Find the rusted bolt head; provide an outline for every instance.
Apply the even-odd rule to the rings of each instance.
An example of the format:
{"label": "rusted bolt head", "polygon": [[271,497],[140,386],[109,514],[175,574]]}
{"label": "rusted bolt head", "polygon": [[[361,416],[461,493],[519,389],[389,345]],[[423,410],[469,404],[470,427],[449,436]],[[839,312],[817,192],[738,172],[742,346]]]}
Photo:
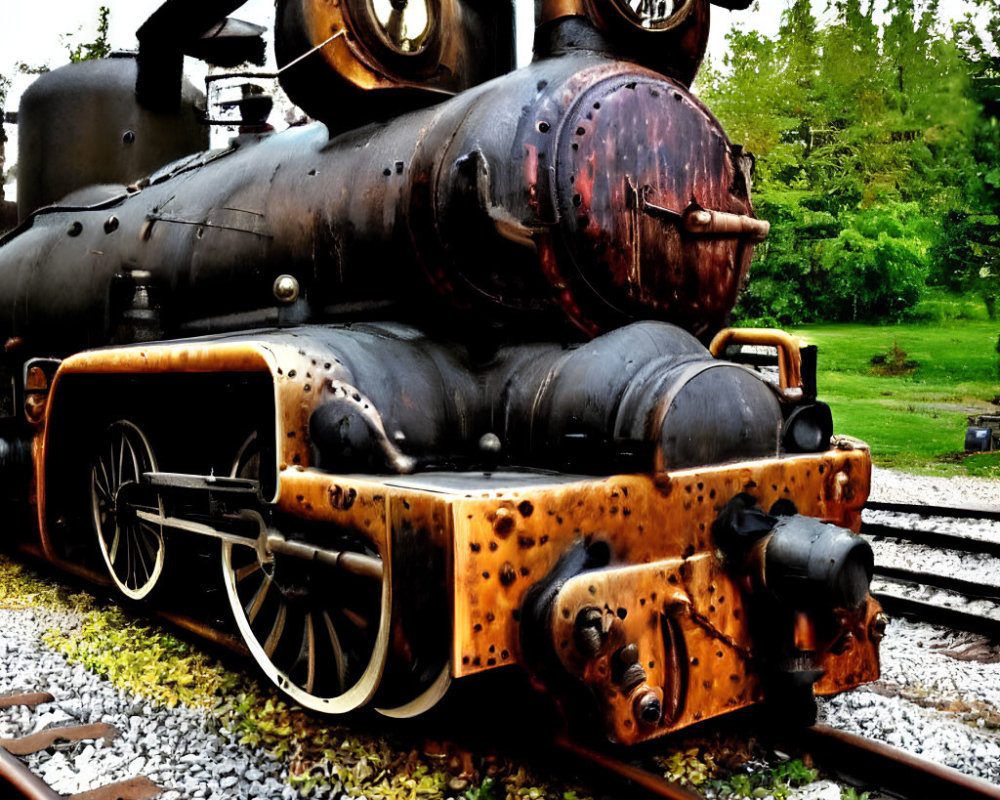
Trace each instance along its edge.
{"label": "rusted bolt head", "polygon": [[874,617],[871,623],[869,635],[870,639],[876,643],[880,642],[884,636],[887,625],[888,619],[884,613],[880,612]]}
{"label": "rusted bolt head", "polygon": [[592,606],[583,609],[577,614],[574,627],[574,642],[578,651],[585,657],[595,657],[603,647],[607,636],[603,623],[603,614],[601,609]]}
{"label": "rusted bolt head", "polygon": [[626,668],[622,674],[620,684],[622,691],[628,694],[637,686],[641,684],[645,681],[647,676],[644,668],[639,663],[633,663]]}
{"label": "rusted bolt head", "polygon": [[516,523],[512,509],[504,507],[496,509],[494,523],[493,525],[495,534],[501,538],[505,538],[511,534],[515,527]]}
{"label": "rusted bolt head", "polygon": [[619,657],[623,665],[631,665],[637,663],[639,658],[639,648],[634,642],[622,648],[619,652]]}
{"label": "rusted bolt head", "polygon": [[638,693],[633,703],[633,713],[640,723],[647,726],[651,726],[658,723],[662,715],[662,704],[660,698],[652,688],[647,687]]}
{"label": "rusted bolt head", "polygon": [[478,443],[480,451],[484,453],[495,454],[500,452],[502,445],[499,437],[495,434],[490,432],[485,434],[480,438]]}
{"label": "rusted bolt head", "polygon": [[708,226],[712,220],[712,216],[709,211],[701,209],[699,210],[692,211],[689,216],[690,222],[694,225],[701,227]]}
{"label": "rusted bolt head", "polygon": [[276,299],[283,303],[291,303],[298,299],[300,292],[300,288],[299,283],[295,277],[284,273],[276,278],[273,287],[273,292]]}

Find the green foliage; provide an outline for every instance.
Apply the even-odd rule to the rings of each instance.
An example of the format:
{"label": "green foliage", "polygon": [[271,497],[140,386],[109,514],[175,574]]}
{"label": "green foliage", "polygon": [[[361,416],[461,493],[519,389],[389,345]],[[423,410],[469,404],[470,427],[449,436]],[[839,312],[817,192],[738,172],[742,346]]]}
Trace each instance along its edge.
{"label": "green foliage", "polygon": [[981,41],[969,16],[947,27],[942,5],[934,0],[832,0],[822,26],[812,14],[810,0],[795,0],[784,10],[778,36],[771,40],[737,27],[728,35],[729,49],[718,69],[710,64],[699,79],[698,91],[734,138],[756,154],[755,201],[758,215],[772,222],[772,234],[759,248],[749,284],[734,315],[741,324],[772,320],[782,325],[811,320],[907,319],[929,283],[977,293],[994,314],[1000,295],[1000,173],[1000,67],[995,55],[1000,26],[995,18],[990,25],[991,41]]}
{"label": "green foliage", "polygon": [[963,293],[956,293],[933,287],[926,290],[922,298],[909,314],[913,321],[939,323],[957,320],[985,320],[989,317],[981,298],[971,292]]}
{"label": "green foliage", "polygon": [[712,753],[699,747],[674,750],[669,756],[664,757],[658,756],[654,758],[654,762],[663,772],[665,778],[683,785],[701,786],[717,774],[718,770]]}
{"label": "green foliage", "polygon": [[815,780],[818,774],[816,770],[806,767],[800,759],[785,761],[777,767],[731,774],[728,778],[709,781],[711,786],[719,796],[726,798],[760,798],[769,797],[781,800],[789,797],[793,789],[807,785]]}
{"label": "green foliage", "polygon": [[869,791],[861,792],[852,787],[841,787],[841,800],[869,800],[870,795]]}
{"label": "green foliage", "polygon": [[[75,45],[66,44],[70,62],[77,63],[88,60],[106,58],[111,52],[111,47],[108,38],[110,10],[107,6],[100,6],[98,13],[97,30],[95,39],[90,42]],[[71,39],[73,35],[67,35],[64,39]]]}

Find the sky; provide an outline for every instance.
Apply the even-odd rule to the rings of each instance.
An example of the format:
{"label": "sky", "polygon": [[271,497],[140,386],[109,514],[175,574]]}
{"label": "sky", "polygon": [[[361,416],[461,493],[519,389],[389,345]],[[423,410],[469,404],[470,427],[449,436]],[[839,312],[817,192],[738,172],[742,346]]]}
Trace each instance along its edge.
{"label": "sky", "polygon": [[[0,0],[0,74],[14,80],[8,97],[7,110],[15,110],[20,94],[33,78],[16,74],[16,64],[56,67],[67,62],[67,46],[92,41],[95,36],[99,8],[103,5],[110,7],[109,43],[116,49],[134,49],[136,42],[134,32],[160,4],[163,0],[46,0],[41,6],[22,0]],[[725,51],[725,35],[735,22],[770,36],[777,32],[781,12],[791,0],[759,0],[755,7],[746,11],[729,11],[713,6],[708,55],[718,62]],[[529,61],[533,26],[533,0],[516,0],[518,12],[518,63]],[[231,16],[269,26],[273,23],[274,0],[249,0]],[[941,6],[947,15],[959,17],[967,6],[966,0],[942,0]],[[16,127],[7,125],[6,130],[11,140],[7,146],[8,166],[16,162]],[[203,66],[188,60],[195,85],[201,85],[204,73]],[[813,0],[814,9],[821,18],[827,0]]]}

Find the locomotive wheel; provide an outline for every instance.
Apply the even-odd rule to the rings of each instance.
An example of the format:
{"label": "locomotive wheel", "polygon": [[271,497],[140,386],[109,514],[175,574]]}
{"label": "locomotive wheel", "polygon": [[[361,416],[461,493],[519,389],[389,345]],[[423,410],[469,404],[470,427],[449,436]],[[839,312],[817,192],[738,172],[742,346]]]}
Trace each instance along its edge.
{"label": "locomotive wheel", "polygon": [[[127,597],[137,600],[146,597],[154,588],[163,570],[165,547],[162,527],[135,517],[134,512],[137,506],[119,501],[122,488],[138,486],[142,473],[158,470],[148,439],[136,425],[126,420],[119,420],[110,425],[105,432],[92,465],[90,487],[93,522],[101,552],[113,582]],[[162,508],[158,499],[157,507],[147,508],[162,516]]]}
{"label": "locomotive wheel", "polygon": [[[327,713],[345,713],[366,704],[379,686],[388,652],[390,598],[387,574],[381,579],[352,573],[343,567],[294,556],[269,553],[263,543],[252,546],[226,541],[221,544],[223,577],[235,620],[248,648],[264,673],[300,706]],[[261,456],[255,433],[240,448],[230,476],[253,479],[259,477]],[[337,550],[378,557],[377,553],[352,536],[335,536]]]}

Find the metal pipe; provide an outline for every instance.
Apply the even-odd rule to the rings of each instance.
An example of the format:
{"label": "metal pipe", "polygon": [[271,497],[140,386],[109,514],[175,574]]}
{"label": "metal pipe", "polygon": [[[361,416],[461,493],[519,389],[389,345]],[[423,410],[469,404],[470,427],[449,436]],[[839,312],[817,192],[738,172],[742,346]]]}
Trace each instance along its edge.
{"label": "metal pipe", "polygon": [[[379,558],[349,551],[340,551],[321,548],[299,542],[289,541],[279,534],[268,533],[265,540],[265,551],[272,554],[279,554],[307,560],[315,560],[359,576],[382,580],[383,576],[383,564]],[[253,548],[257,547],[259,540],[220,531],[210,525],[175,517],[168,517],[155,513],[136,509],[135,513],[138,518],[148,522]],[[260,517],[254,512],[248,512],[247,517]],[[259,519],[263,530],[264,523]]]}
{"label": "metal pipe", "polygon": [[383,579],[383,564],[379,558],[349,551],[340,551],[317,548],[307,544],[287,540],[280,536],[272,534],[267,537],[266,548],[270,553],[290,556],[303,559],[312,560],[342,569],[350,573],[379,580]]}

